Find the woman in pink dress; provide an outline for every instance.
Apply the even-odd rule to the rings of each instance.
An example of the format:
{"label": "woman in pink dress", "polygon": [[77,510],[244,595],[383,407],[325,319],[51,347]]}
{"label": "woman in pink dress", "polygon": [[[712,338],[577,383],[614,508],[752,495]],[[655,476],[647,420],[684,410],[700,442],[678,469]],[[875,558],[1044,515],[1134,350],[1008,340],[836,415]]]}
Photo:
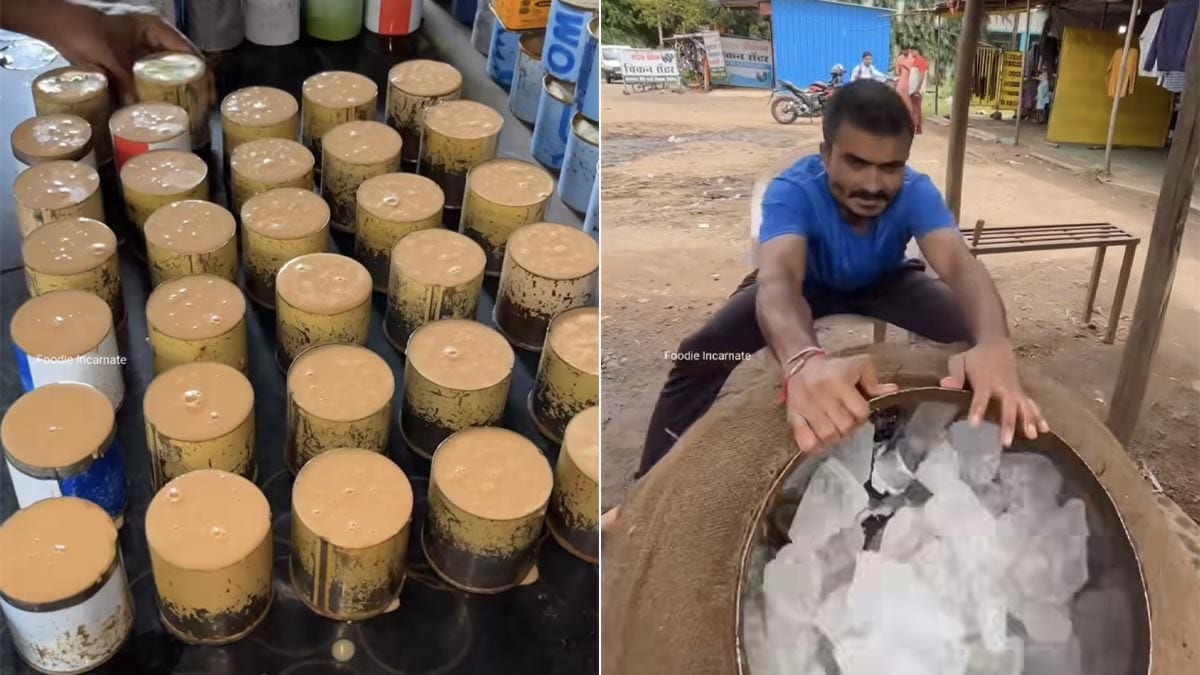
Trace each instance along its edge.
{"label": "woman in pink dress", "polygon": [[916,64],[916,60],[912,54],[912,49],[907,47],[902,49],[896,62],[896,68],[897,76],[896,89],[909,111],[911,119],[913,116],[912,101],[910,95],[910,79],[914,68]]}

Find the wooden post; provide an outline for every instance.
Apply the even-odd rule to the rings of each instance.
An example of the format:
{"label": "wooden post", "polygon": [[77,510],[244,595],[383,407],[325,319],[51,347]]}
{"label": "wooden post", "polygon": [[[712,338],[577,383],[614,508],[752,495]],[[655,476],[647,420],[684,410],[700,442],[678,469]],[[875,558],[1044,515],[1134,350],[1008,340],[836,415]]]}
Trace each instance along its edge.
{"label": "wooden post", "polygon": [[935,16],[935,50],[933,56],[933,66],[935,90],[934,111],[935,116],[939,116],[940,86],[940,81],[939,62],[936,55],[940,53],[941,33],[941,16],[939,14]]}
{"label": "wooden post", "polygon": [[1135,23],[1141,0],[1132,0],[1130,14],[1125,35],[1125,39],[1118,71],[1117,86],[1111,109],[1109,126],[1107,134],[1103,169],[1103,173],[1107,174],[1111,173],[1111,158],[1119,107],[1119,102],[1125,89],[1127,77],[1136,77],[1138,72],[1128,73],[1128,57],[1135,28]]}
{"label": "wooden post", "polygon": [[1021,122],[1023,107],[1023,98],[1025,86],[1025,75],[1027,67],[1027,61],[1029,48],[1030,32],[1032,22],[1031,7],[1031,0],[1026,0],[1026,8],[1025,12],[1026,22],[1026,26],[1024,36],[1024,42],[1021,50],[1022,58],[1022,62],[1019,80],[1018,99],[1016,117],[1016,125],[1014,139],[1014,147],[1019,145]]}
{"label": "wooden post", "polygon": [[971,75],[975,59],[983,8],[983,0],[965,0],[965,11],[957,50],[956,69],[951,115],[946,180],[946,199],[948,207],[957,220],[960,214],[962,195],[964,162],[966,145],[966,136],[971,96]]}
{"label": "wooden post", "polygon": [[[1107,424],[1118,440],[1127,445],[1133,436],[1144,401],[1153,361],[1160,339],[1189,210],[1191,194],[1200,176],[1200,79],[1200,49],[1191,49],[1186,66],[1185,84],[1174,140],[1168,154],[1162,187],[1160,191],[1129,336],[1124,350],[1115,385]],[[1200,44],[1200,15],[1193,29],[1192,45]]]}

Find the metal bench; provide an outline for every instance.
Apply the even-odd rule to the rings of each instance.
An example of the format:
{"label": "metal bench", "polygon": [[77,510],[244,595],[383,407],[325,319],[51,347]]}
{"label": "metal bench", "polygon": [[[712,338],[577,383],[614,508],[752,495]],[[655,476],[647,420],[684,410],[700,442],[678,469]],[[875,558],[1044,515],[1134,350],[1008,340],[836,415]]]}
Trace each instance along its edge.
{"label": "metal bench", "polygon": [[1095,256],[1087,291],[1083,323],[1090,322],[1107,248],[1114,246],[1124,246],[1125,250],[1115,291],[1104,343],[1113,344],[1118,326],[1136,249],[1140,239],[1109,223],[1091,223],[1056,225],[1007,226],[984,228],[984,220],[978,220],[974,228],[960,228],[973,255],[1084,248],[1096,248]]}

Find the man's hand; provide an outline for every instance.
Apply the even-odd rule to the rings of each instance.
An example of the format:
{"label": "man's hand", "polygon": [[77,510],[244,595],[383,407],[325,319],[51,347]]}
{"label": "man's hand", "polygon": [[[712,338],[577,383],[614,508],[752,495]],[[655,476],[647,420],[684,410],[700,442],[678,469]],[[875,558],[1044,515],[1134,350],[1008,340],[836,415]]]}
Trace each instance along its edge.
{"label": "man's hand", "polygon": [[869,358],[865,355],[845,358],[812,357],[787,383],[787,401],[788,419],[798,445],[803,452],[810,453],[828,448],[850,434],[868,418],[869,407],[863,393],[870,397],[892,393],[897,390],[896,384],[880,384]]}
{"label": "man's hand", "polygon": [[994,398],[1001,403],[1001,439],[1005,447],[1011,446],[1018,418],[1022,421],[1024,437],[1031,439],[1050,430],[1039,408],[1025,393],[1019,380],[1015,358],[1008,340],[995,340],[981,343],[964,353],[951,357],[949,363],[949,376],[941,380],[942,387],[962,389],[966,383],[972,387],[973,396],[969,414],[969,422],[976,426],[982,422],[988,404]]}

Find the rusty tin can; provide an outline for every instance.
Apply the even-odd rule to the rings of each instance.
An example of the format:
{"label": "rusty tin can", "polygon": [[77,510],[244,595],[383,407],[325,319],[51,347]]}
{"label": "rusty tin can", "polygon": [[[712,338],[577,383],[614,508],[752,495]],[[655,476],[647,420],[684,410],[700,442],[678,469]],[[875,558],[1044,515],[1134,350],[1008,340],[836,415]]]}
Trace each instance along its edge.
{"label": "rusty tin can", "polygon": [[414,174],[391,173],[373,177],[362,183],[356,194],[357,233],[354,251],[355,257],[363,263],[371,275],[374,291],[386,293],[388,286],[390,255],[398,241],[412,233],[440,227],[443,217],[444,191],[430,179]]}
{"label": "rusty tin can", "polygon": [[467,428],[500,424],[511,381],[515,356],[511,348],[500,334],[483,324],[463,319],[446,319],[426,324],[414,332],[407,343],[403,402],[400,417],[400,429],[409,448],[422,457],[431,458],[440,443],[456,432]]}
{"label": "rusty tin can", "polygon": [[188,151],[192,150],[189,115],[186,110],[174,104],[162,102],[146,102],[124,107],[113,113],[109,123],[118,172],[129,159],[153,150],[166,149]]}
{"label": "rusty tin can", "polygon": [[13,198],[18,224],[22,237],[28,237],[31,232],[47,223],[78,218],[88,218],[103,222],[105,218],[100,187],[99,173],[92,167],[78,162],[59,160],[39,164],[23,171],[13,183]]}
{"label": "rusty tin can", "polygon": [[327,71],[311,76],[304,81],[302,87],[301,130],[301,140],[316,158],[322,156],[321,140],[325,133],[342,123],[355,120],[370,120],[375,118],[378,88],[374,82],[360,74],[342,71]]}
{"label": "rusty tin can", "polygon": [[108,77],[98,69],[88,66],[67,66],[46,71],[35,78],[31,84],[35,110],[38,115],[65,113],[76,115],[88,121],[91,127],[97,163],[102,165],[112,160],[113,151],[108,132],[108,123],[111,112]]}
{"label": "rusty tin can", "polygon": [[157,492],[146,511],[145,526],[160,619],[165,629],[187,644],[220,645],[236,642],[252,632],[266,616],[272,602],[273,539],[269,504],[260,489],[240,475],[207,468],[191,471],[173,479]]}
{"label": "rusty tin can", "polygon": [[574,113],[575,85],[547,74],[543,81],[543,89],[540,96],[530,150],[534,159],[544,166],[557,172],[563,167],[566,149],[571,133],[571,118]]}
{"label": "rusty tin can", "polygon": [[200,157],[190,152],[164,149],[151,151],[128,159],[119,173],[128,217],[141,235],[146,221],[152,213],[169,204],[185,200],[209,200],[208,166]]}
{"label": "rusty tin can", "polygon": [[149,342],[154,356],[154,373],[162,373],[178,365],[200,361],[223,363],[243,372],[247,370],[246,305],[241,289],[228,280],[210,275],[193,275],[165,282],[154,290],[147,301],[146,316]]}
{"label": "rusty tin can", "polygon": [[299,131],[299,105],[294,97],[285,91],[272,87],[252,86],[237,90],[226,96],[221,105],[224,159],[228,161],[236,148],[244,143],[265,138],[275,138],[295,141]]}
{"label": "rusty tin can", "polygon": [[534,385],[528,400],[531,418],[541,433],[555,442],[562,442],[564,432],[570,420],[581,411],[599,403],[599,347],[600,331],[598,310],[593,307],[581,307],[563,313],[556,317],[551,324],[546,348],[542,352]]}
{"label": "rusty tin can", "polygon": [[503,263],[505,246],[512,233],[523,226],[544,220],[554,188],[554,180],[545,170],[533,164],[515,159],[493,159],[473,167],[468,174],[465,200],[462,211],[460,231],[479,243],[487,255],[487,275],[498,277]]}
{"label": "rusty tin can", "polygon": [[[13,514],[0,528],[0,560],[0,606],[17,653],[35,672],[70,674],[91,671],[108,662],[124,645],[133,627],[134,603],[117,540],[117,530],[102,509],[92,503],[72,497],[59,497],[38,502]],[[39,583],[37,588],[25,588],[20,581],[48,574],[47,561],[64,557],[70,558],[76,574],[57,576],[51,584]]]}
{"label": "rusty tin can", "polygon": [[88,218],[73,218],[52,223],[37,229],[22,242],[22,257],[24,264],[26,282],[30,297],[36,297],[56,291],[72,289],[90,292],[104,300],[111,309],[114,327],[120,327],[124,321],[124,306],[120,277],[118,243],[115,234],[102,222]]}
{"label": "rusty tin can", "polygon": [[444,191],[446,208],[459,209],[463,203],[467,174],[471,168],[494,157],[503,120],[498,112],[480,103],[458,100],[444,102],[429,108],[425,115],[419,170],[420,174],[430,178],[440,185]]}
{"label": "rusty tin can", "polygon": [[545,28],[549,19],[551,0],[494,0],[493,4],[496,16],[503,21],[506,26],[513,30],[524,30]]}
{"label": "rusty tin can", "polygon": [[254,458],[255,441],[254,393],[250,382],[242,372],[221,363],[196,362],[177,366],[154,378],[147,389],[143,401],[146,438],[150,454],[153,487],[156,491],[172,479],[197,469],[219,469],[254,480],[256,473]]}
{"label": "rusty tin can", "polygon": [[277,188],[290,187],[313,190],[315,185],[314,178],[315,158],[306,147],[292,140],[275,138],[265,138],[244,143],[232,152],[230,163],[232,180],[231,211],[240,214],[245,203],[252,197]]}
{"label": "rusty tin can", "polygon": [[326,451],[306,464],[296,477],[292,494],[292,547],[290,559],[291,583],[298,597],[315,613],[335,620],[359,621],[383,614],[398,597],[405,578],[407,550],[413,503],[413,490],[403,471],[383,454],[369,450],[340,448]]}
{"label": "rusty tin can", "polygon": [[544,30],[531,30],[521,35],[519,39],[517,61],[509,94],[509,109],[517,119],[527,124],[535,124],[539,103],[542,93],[545,71],[541,62],[541,56],[545,35]]}
{"label": "rusty tin can", "polygon": [[415,172],[419,159],[424,116],[426,109],[445,101],[457,100],[461,97],[462,74],[450,64],[432,60],[414,59],[399,63],[390,70],[388,76],[389,85],[386,100],[386,113],[388,123],[399,132],[403,140],[402,153],[402,165],[406,171]]}
{"label": "rusty tin can", "polygon": [[600,133],[598,124],[577,113],[572,120],[572,132],[566,146],[561,174],[557,191],[564,204],[577,213],[585,214],[592,188],[597,179],[597,170],[600,158]]}
{"label": "rusty tin can", "polygon": [[[428,514],[422,533],[422,544],[427,560],[439,577],[459,589],[475,593],[497,593],[517,586],[534,568],[536,551],[553,482],[552,472],[546,459],[532,442],[514,432],[494,427],[465,429],[450,437],[439,446],[432,460],[428,497]],[[506,496],[503,500],[491,498],[498,493]]]}
{"label": "rusty tin can", "polygon": [[431,322],[443,319],[474,319],[482,287],[486,258],[482,249],[465,235],[439,228],[415,232],[403,238],[392,250],[388,306],[384,319],[385,337],[398,352],[404,353],[409,337],[419,328]]}
{"label": "rusty tin can", "polygon": [[91,127],[88,121],[74,114],[60,113],[44,115],[26,119],[15,127],[10,137],[10,143],[16,163],[17,173],[42,162],[63,160],[80,162],[94,168],[97,166]]}
{"label": "rusty tin can", "polygon": [[290,260],[307,254],[327,252],[329,245],[329,230],[330,210],[325,201],[312,191],[299,188],[277,188],[250,198],[242,207],[242,257],[244,262],[247,296],[258,305],[273,309],[275,305],[275,284],[277,272]]}
{"label": "rusty tin can", "polygon": [[304,350],[325,344],[367,344],[371,306],[371,278],[366,268],[353,259],[333,253],[314,253],[295,258],[284,265],[276,276],[276,309],[277,363],[285,371]]}
{"label": "rusty tin can", "polygon": [[520,228],[509,238],[499,284],[493,318],[497,327],[515,346],[532,351],[541,351],[551,320],[559,314],[573,308],[590,304],[594,297],[599,258],[598,243],[579,229],[555,223],[536,223]]}
{"label": "rusty tin can", "polygon": [[143,102],[160,101],[177,105],[188,112],[192,148],[200,149],[209,146],[211,141],[208,123],[208,113],[211,102],[208,97],[208,85],[206,79],[207,66],[203,58],[194,54],[178,52],[160,52],[143,57],[133,64],[133,73],[139,99]]}
{"label": "rusty tin can", "polygon": [[576,414],[566,427],[556,466],[554,488],[546,518],[549,531],[564,549],[585,561],[595,564],[599,561],[599,469],[599,406],[591,406]]}
{"label": "rusty tin can", "polygon": [[[518,56],[521,31],[507,26],[498,16],[492,22],[492,29],[485,67],[486,71],[491,80],[502,87],[506,92],[510,91]],[[493,6],[490,11],[496,13]]]}
{"label": "rusty tin can", "polygon": [[309,349],[294,362],[287,375],[288,406],[284,464],[295,474],[311,459],[330,449],[350,447],[384,453],[388,443],[395,383],[391,370],[382,358],[367,348],[358,345],[332,344]]}
{"label": "rusty tin can", "polygon": [[238,259],[236,232],[236,224],[232,215],[224,208],[211,202],[196,200],[183,200],[160,208],[149,217],[144,225],[151,284],[155,287],[164,282],[190,275],[205,274],[219,277],[235,283]]}
{"label": "rusty tin can", "polygon": [[329,203],[332,215],[331,224],[337,230],[352,234],[357,231],[356,210],[356,196],[360,185],[368,179],[399,170],[402,142],[399,133],[383,123],[372,121],[351,121],[339,125],[327,132],[322,141],[321,176],[321,195]]}

